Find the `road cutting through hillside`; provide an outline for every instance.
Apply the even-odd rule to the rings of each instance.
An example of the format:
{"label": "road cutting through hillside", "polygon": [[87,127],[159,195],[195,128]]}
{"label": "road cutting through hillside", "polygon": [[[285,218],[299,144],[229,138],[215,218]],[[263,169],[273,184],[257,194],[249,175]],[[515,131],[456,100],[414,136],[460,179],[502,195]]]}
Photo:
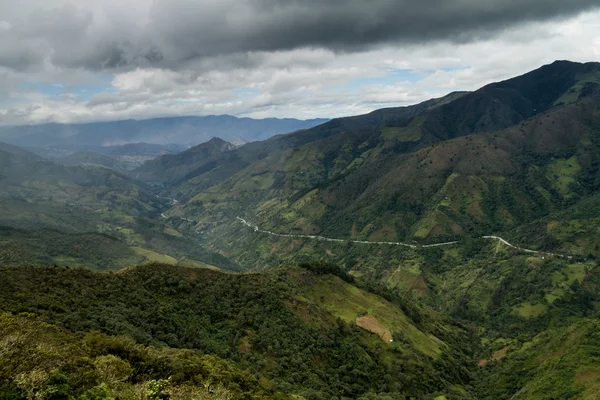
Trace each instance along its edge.
{"label": "road cutting through hillside", "polygon": [[[255,233],[262,233],[277,237],[296,238],[301,238],[324,241],[335,242],[346,242],[360,244],[383,245],[392,245],[406,247],[413,249],[422,248],[428,248],[448,246],[454,245],[460,243],[460,241],[454,241],[423,245],[417,245],[399,242],[368,241],[350,240],[327,238],[322,236],[316,235],[288,234],[283,234],[261,229],[257,226],[250,223],[244,219],[238,216],[236,219],[246,226],[252,228]],[[513,245],[501,237],[488,235],[489,236],[481,236],[481,239],[495,240],[511,248],[524,252],[539,255],[572,259],[572,256],[533,250]]]}

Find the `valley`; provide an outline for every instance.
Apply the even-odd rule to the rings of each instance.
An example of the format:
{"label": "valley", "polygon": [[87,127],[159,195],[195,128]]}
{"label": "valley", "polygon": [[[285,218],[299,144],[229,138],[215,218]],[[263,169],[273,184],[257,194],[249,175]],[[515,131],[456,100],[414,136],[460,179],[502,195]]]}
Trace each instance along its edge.
{"label": "valley", "polygon": [[[98,136],[89,135],[88,126],[52,126],[47,140],[72,136],[97,147],[105,129],[123,124],[134,127],[125,139],[138,140],[172,128],[188,141],[184,149],[133,142],[101,153],[81,151],[59,158],[0,143],[0,387],[0,399],[230,399],[491,400],[594,399],[599,397],[600,335],[600,64],[558,61],[518,77],[490,84],[471,92],[457,92],[411,106],[380,109],[364,115],[326,120],[243,144],[228,141],[242,129],[236,120],[228,137],[198,138],[194,126],[176,129],[183,120],[164,120],[146,132],[135,122],[91,124]],[[2,133],[30,146],[46,127],[41,126],[21,138],[18,132],[4,127]],[[124,153],[149,159],[121,159]],[[117,128],[107,138],[118,138]]]}

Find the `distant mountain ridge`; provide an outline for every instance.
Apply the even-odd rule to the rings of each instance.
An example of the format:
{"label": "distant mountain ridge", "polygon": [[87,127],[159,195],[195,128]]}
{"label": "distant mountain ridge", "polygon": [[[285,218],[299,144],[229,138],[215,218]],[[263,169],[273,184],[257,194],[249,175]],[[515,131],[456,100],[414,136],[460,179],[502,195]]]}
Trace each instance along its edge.
{"label": "distant mountain ridge", "polygon": [[153,144],[175,144],[194,146],[216,136],[228,141],[240,144],[258,140],[263,140],[275,135],[313,127],[329,120],[319,119],[301,120],[289,118],[284,119],[272,118],[263,119],[239,118],[228,115],[213,115],[211,116],[196,116],[159,118],[143,120],[126,120],[106,122],[67,124],[49,123],[51,124],[0,127],[0,141],[26,147],[68,147],[76,150],[85,149],[91,146],[111,146],[139,142],[145,142]]}
{"label": "distant mountain ridge", "polygon": [[163,155],[180,153],[179,152],[185,150],[185,146],[172,144],[168,145],[160,145],[140,142],[117,146],[95,146],[79,151],[71,152],[58,149],[46,148],[35,148],[30,150],[43,157],[64,165],[101,165],[119,171],[123,172],[132,170],[140,166],[147,161]]}
{"label": "distant mountain ridge", "polygon": [[79,152],[76,152],[67,156],[55,160],[57,163],[68,166],[87,165],[100,165],[118,171],[122,171],[127,170],[127,165],[123,162],[115,158],[105,154],[92,152],[83,151]]}
{"label": "distant mountain ridge", "polygon": [[155,159],[147,161],[141,166],[131,172],[131,175],[137,179],[149,182],[160,182],[164,183],[173,181],[184,178],[187,174],[204,166],[210,165],[216,160],[221,158],[224,153],[234,150],[236,146],[219,138],[214,137],[209,141],[193,147],[181,153],[172,155],[164,155]]}

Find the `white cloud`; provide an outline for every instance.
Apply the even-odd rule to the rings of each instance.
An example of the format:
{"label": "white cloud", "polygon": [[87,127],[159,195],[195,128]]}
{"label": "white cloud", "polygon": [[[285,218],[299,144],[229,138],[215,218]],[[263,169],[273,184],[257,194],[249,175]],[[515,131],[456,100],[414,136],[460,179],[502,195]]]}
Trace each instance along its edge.
{"label": "white cloud", "polygon": [[[302,118],[342,116],[368,112],[376,108],[411,104],[455,90],[473,90],[485,84],[512,77],[558,59],[577,61],[592,61],[600,59],[600,12],[595,11],[562,21],[530,24],[508,30],[489,39],[460,44],[444,42],[434,42],[418,45],[392,45],[366,50],[343,53],[321,48],[304,47],[291,50],[267,51],[254,51],[190,60],[181,68],[138,66],[134,69],[114,70],[106,81],[106,73],[79,67],[59,67],[47,59],[38,69],[20,71],[0,66],[0,124],[89,121],[183,115],[228,114],[257,117],[297,117]],[[65,96],[59,97],[33,91],[26,83],[32,81],[64,86]],[[423,77],[416,81],[394,81],[390,72],[396,69],[413,70]],[[106,24],[109,13],[94,13],[94,23]],[[105,89],[90,97],[84,97],[98,90],[86,86],[108,84]],[[80,30],[85,31],[86,17],[75,13],[73,18],[82,21]],[[240,95],[241,88],[250,94]],[[3,44],[0,39],[0,59]],[[358,80],[363,83],[349,85]]]}

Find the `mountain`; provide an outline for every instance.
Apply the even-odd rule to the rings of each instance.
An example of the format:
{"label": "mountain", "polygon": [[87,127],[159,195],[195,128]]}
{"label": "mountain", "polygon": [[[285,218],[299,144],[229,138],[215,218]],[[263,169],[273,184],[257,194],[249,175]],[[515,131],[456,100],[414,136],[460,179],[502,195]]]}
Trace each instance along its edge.
{"label": "mountain", "polygon": [[125,175],[100,166],[61,166],[10,145],[0,145],[0,226],[0,366],[0,397],[103,399],[118,398],[297,399],[490,400],[597,399],[600,395],[600,334],[600,80],[600,64],[560,61],[510,80],[406,107],[378,110],[366,115],[332,120],[319,126],[236,147],[216,138],[176,155],[163,155]]}
{"label": "mountain", "polygon": [[[227,154],[218,161],[189,175],[185,181],[176,182],[166,190],[184,202],[172,208],[166,215],[192,217],[201,221],[223,221],[208,240],[226,251],[240,252],[224,246],[237,235],[239,224],[234,217],[241,216],[270,231],[367,240],[419,241],[423,243],[496,233],[508,234],[515,229],[575,207],[598,192],[598,120],[600,64],[557,62],[519,77],[490,85],[471,93],[458,93],[410,107],[380,110],[363,116],[333,120],[318,127],[243,146]],[[567,243],[571,251],[583,253],[593,250],[585,246],[574,247]]]}
{"label": "mountain", "polygon": [[315,142],[321,138],[327,137],[343,129],[370,129],[371,124],[383,123],[396,120],[406,120],[421,112],[426,108],[441,104],[453,98],[460,97],[463,93],[454,93],[444,98],[432,100],[423,103],[416,106],[379,110],[363,117],[353,117],[337,119],[314,128],[284,135],[278,135],[265,141],[249,143],[224,154],[212,163],[200,167],[188,173],[185,179],[170,183],[165,189],[164,193],[180,199],[188,199],[201,191],[224,181],[244,169],[255,163],[268,162],[267,157],[284,152],[311,142]]}
{"label": "mountain", "polygon": [[226,153],[236,148],[234,145],[219,138],[212,138],[210,141],[193,147],[181,153],[174,155],[164,155],[155,159],[147,161],[141,166],[135,169],[131,174],[137,179],[148,182],[160,182],[164,184],[169,184],[174,181],[179,180],[186,177],[190,172],[197,171],[202,168],[208,168]]}
{"label": "mountain", "polygon": [[75,150],[85,150],[93,146],[110,146],[141,142],[164,145],[173,144],[193,146],[217,136],[231,142],[242,143],[258,140],[263,140],[274,135],[310,128],[328,120],[322,119],[302,120],[269,118],[265,119],[237,118],[226,114],[218,116],[160,118],[144,120],[131,120],[78,124],[50,124],[0,127],[0,141],[23,147],[45,147]]}

